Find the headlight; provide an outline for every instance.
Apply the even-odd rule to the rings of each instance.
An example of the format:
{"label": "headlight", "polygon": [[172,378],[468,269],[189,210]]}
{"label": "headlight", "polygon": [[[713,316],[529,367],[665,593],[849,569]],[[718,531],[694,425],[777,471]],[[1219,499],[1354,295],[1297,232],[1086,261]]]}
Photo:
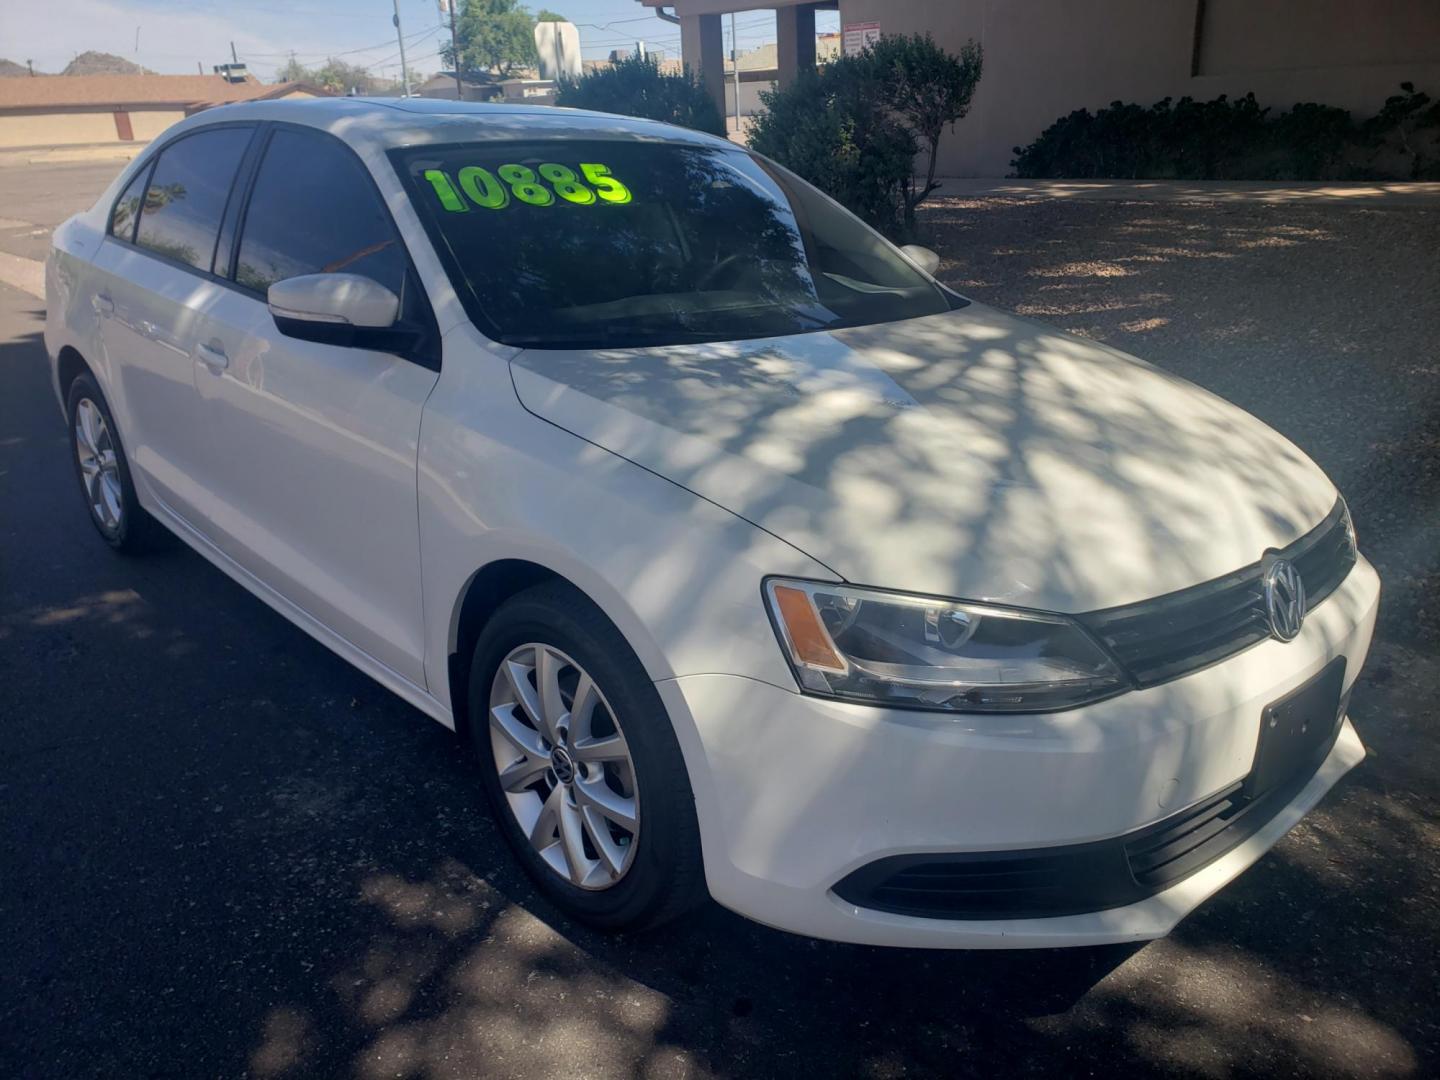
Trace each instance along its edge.
{"label": "headlight", "polygon": [[1348,505],[1342,495],[1339,499],[1344,530],[1352,551],[1358,555],[1358,543],[1357,536],[1351,515],[1348,509]]}
{"label": "headlight", "polygon": [[799,580],[768,579],[763,589],[777,632],[801,688],[808,693],[890,706],[960,712],[1027,712],[1059,710],[1102,699],[1128,689],[1129,683],[1110,657],[1078,624],[1063,616]]}

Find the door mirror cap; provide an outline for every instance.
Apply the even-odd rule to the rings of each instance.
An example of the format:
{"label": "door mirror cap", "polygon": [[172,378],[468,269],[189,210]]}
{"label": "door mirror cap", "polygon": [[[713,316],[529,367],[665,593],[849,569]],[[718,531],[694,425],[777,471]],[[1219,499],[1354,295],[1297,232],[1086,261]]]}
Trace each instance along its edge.
{"label": "door mirror cap", "polygon": [[940,264],[940,256],[932,250],[923,246],[911,244],[903,246],[900,250],[925,273],[932,275]]}
{"label": "door mirror cap", "polygon": [[394,292],[367,277],[343,272],[299,276],[276,282],[269,287],[267,297],[269,310],[282,332],[291,333],[286,324],[316,324],[320,327],[362,329],[383,329],[393,327],[398,316],[400,301]]}

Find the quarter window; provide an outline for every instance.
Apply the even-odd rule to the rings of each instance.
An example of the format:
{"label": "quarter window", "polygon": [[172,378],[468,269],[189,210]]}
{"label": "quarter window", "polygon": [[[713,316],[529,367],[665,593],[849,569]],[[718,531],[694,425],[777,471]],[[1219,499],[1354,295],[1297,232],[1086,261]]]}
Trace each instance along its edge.
{"label": "quarter window", "polygon": [[301,275],[344,272],[367,276],[402,296],[408,262],[387,214],[363,166],[349,150],[332,138],[281,128],[272,136],[257,174],[242,229],[236,274],[238,284],[263,294],[274,282]]}
{"label": "quarter window", "polygon": [[136,221],[139,215],[140,203],[150,171],[149,162],[132,179],[112,209],[110,224],[110,234],[118,238],[128,241],[133,240]]}
{"label": "quarter window", "polygon": [[226,127],[206,130],[181,139],[163,150],[153,171],[145,196],[135,240],[139,246],[204,271],[209,271],[228,195],[251,135],[251,128]]}

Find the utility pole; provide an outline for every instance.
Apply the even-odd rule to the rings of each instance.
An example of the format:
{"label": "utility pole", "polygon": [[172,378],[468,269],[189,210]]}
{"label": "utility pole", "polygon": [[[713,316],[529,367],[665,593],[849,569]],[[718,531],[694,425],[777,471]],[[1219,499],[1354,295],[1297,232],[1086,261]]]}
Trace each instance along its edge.
{"label": "utility pole", "polygon": [[398,0],[393,0],[394,13],[393,20],[397,35],[397,41],[399,46],[401,69],[402,97],[406,98],[410,97],[410,87],[404,47],[404,40],[398,6]]}
{"label": "utility pole", "polygon": [[460,71],[461,61],[456,28],[456,0],[438,0],[441,13],[449,16],[449,22],[452,41],[452,51],[456,89],[457,101],[463,100],[463,91]]}
{"label": "utility pole", "polygon": [[738,45],[738,39],[736,31],[736,17],[733,10],[730,14],[732,46],[732,58],[734,93],[734,113],[737,141],[741,136],[740,114],[740,77]]}
{"label": "utility pole", "polygon": [[[238,56],[236,52],[235,46],[233,41],[230,41],[230,46],[232,54],[232,63],[238,64]],[[733,22],[733,16],[732,18],[732,24]]]}

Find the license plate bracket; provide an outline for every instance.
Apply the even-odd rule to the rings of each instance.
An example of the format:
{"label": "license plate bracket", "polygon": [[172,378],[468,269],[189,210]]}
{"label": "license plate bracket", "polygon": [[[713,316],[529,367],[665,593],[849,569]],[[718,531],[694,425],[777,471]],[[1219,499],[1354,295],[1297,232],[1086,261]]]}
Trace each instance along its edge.
{"label": "license plate bracket", "polygon": [[1266,706],[1263,710],[1253,767],[1246,782],[1248,794],[1255,796],[1283,785],[1302,772],[1315,769],[1337,739],[1341,721],[1342,687],[1346,663],[1344,657],[1336,657],[1317,675],[1289,694]]}

